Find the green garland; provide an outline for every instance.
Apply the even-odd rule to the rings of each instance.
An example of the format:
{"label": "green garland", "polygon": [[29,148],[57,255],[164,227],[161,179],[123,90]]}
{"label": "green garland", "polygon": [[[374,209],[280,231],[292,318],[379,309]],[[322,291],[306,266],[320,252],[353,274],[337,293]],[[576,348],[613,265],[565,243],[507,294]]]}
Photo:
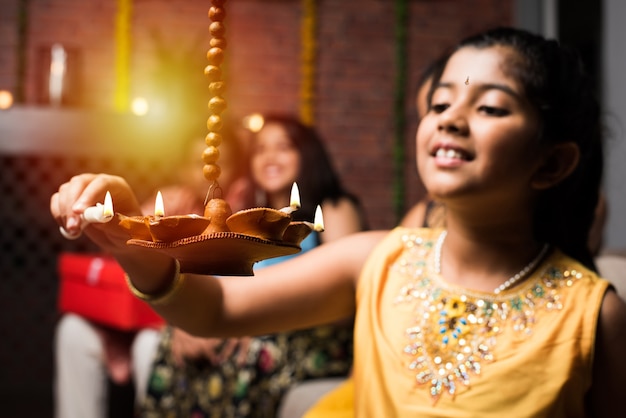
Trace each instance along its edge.
{"label": "green garland", "polygon": [[405,113],[406,91],[407,69],[407,34],[408,12],[407,0],[395,0],[394,6],[395,18],[395,62],[396,72],[394,90],[393,135],[394,135],[393,148],[393,205],[396,224],[404,214],[405,192],[404,170],[405,156],[405,136],[406,120]]}
{"label": "green garland", "polygon": [[316,33],[317,19],[315,0],[302,0],[303,15],[301,23],[301,73],[300,100],[299,111],[302,122],[308,125],[314,125],[314,104],[315,98],[314,94],[315,86],[315,69],[316,47]]}

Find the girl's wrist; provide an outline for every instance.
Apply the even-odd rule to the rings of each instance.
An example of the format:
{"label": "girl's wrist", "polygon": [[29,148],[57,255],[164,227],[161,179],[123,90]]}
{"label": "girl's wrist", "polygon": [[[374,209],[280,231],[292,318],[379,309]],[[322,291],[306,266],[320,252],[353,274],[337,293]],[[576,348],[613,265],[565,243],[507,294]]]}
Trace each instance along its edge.
{"label": "girl's wrist", "polygon": [[128,274],[125,274],[125,279],[131,293],[136,297],[152,305],[164,305],[171,301],[171,300],[180,290],[184,282],[185,276],[180,271],[180,263],[176,260],[174,260],[174,272],[168,276],[170,278],[165,287],[160,290],[152,292],[145,292],[137,288]]}
{"label": "girl's wrist", "polygon": [[128,283],[141,294],[148,295],[162,295],[170,288],[173,282],[180,274],[180,266],[177,260],[163,254],[143,249],[137,249],[114,255],[128,277]]}

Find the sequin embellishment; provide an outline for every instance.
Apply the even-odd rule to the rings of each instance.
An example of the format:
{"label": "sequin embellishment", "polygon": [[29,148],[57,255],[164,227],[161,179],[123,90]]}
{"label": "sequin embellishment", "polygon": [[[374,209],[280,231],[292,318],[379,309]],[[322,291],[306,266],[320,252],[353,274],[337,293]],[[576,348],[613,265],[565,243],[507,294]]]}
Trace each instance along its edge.
{"label": "sequin embellishment", "polygon": [[443,283],[432,266],[434,240],[423,238],[416,234],[406,234],[402,236],[404,252],[391,269],[407,281],[396,298],[396,303],[412,303],[414,323],[405,330],[409,342],[404,348],[404,353],[409,356],[408,369],[415,374],[415,380],[418,385],[427,387],[434,402],[444,393],[454,397],[463,387],[469,387],[472,377],[480,374],[483,367],[496,360],[493,353],[499,335],[505,327],[510,327],[519,339],[529,338],[536,323],[535,313],[542,311],[562,310],[563,287],[568,287],[583,276],[581,272],[559,268],[551,264],[531,276],[525,284],[498,295],[471,291]]}

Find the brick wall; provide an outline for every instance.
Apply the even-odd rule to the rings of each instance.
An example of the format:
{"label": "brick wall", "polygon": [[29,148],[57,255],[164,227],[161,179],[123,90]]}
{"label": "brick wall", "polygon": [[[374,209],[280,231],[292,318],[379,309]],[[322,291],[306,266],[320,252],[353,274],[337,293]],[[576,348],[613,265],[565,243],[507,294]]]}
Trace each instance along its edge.
{"label": "brick wall", "polygon": [[[347,186],[363,199],[372,227],[391,227],[395,221],[391,213],[393,98],[395,73],[394,58],[394,2],[377,0],[324,0],[317,3],[319,23],[315,113],[316,122]],[[301,1],[294,0],[231,0],[227,5],[228,58],[225,67],[230,87],[227,97],[232,114],[241,115],[254,111],[273,111],[298,112]],[[209,1],[169,0],[136,0],[132,22],[132,93],[158,100],[160,95],[165,107],[183,97],[187,114],[197,111],[197,123],[201,128],[205,122],[206,84],[202,73],[209,37],[207,31]],[[109,0],[39,0],[29,2],[25,59],[24,90],[27,104],[37,103],[45,71],[45,53],[54,42],[61,43],[72,55],[78,100],[85,107],[112,108],[115,83],[115,50],[114,27],[117,3]],[[463,36],[489,26],[511,23],[511,2],[495,0],[409,0],[408,59],[406,157],[406,205],[415,202],[423,193],[414,169],[414,90],[421,69],[431,60]],[[18,52],[12,47],[17,41],[18,0],[1,0],[0,33],[5,34],[0,42],[0,88],[15,89]],[[184,96],[191,91],[202,95]]]}

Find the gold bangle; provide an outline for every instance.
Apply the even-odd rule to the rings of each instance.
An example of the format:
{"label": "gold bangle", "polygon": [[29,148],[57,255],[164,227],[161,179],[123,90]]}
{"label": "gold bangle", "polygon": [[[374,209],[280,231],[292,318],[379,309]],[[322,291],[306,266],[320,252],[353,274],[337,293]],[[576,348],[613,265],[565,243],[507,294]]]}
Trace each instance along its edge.
{"label": "gold bangle", "polygon": [[157,294],[147,294],[137,289],[132,282],[127,274],[125,274],[125,279],[129,289],[134,296],[153,305],[163,305],[169,302],[179,291],[184,281],[185,275],[180,273],[180,263],[175,259],[175,272],[171,284],[163,291]]}

